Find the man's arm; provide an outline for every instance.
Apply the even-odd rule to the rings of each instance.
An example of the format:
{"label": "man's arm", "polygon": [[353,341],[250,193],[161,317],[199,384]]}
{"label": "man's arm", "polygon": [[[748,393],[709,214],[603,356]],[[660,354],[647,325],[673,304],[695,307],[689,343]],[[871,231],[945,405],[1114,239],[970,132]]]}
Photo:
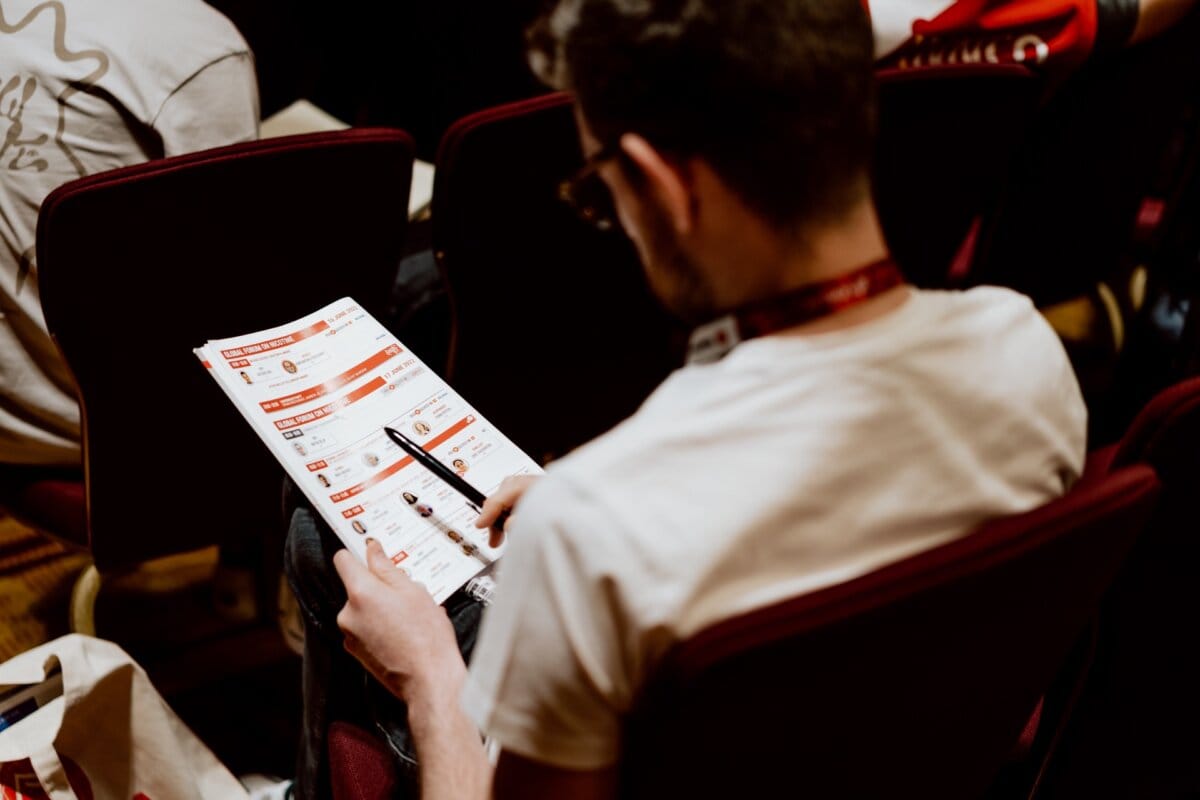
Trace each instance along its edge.
{"label": "man's arm", "polygon": [[569,798],[573,800],[610,800],[617,796],[617,772],[615,768],[582,771],[562,769],[528,759],[507,751],[502,751],[497,765],[492,797],[498,800]]}
{"label": "man's arm", "polygon": [[422,800],[485,800],[491,795],[492,769],[482,745],[480,735],[475,725],[459,707],[458,695],[438,697],[415,697],[408,701],[408,720],[419,762],[421,794]]}
{"label": "man's arm", "polygon": [[411,580],[388,559],[377,541],[368,543],[366,566],[344,549],[334,556],[334,564],[345,585],[348,601],[336,619],[345,636],[345,646],[387,689],[407,703],[409,724],[420,764],[422,795],[427,800],[482,800],[489,795],[492,773],[478,729],[460,708],[459,699],[467,674],[449,618],[422,585]]}
{"label": "man's arm", "polygon": [[387,688],[407,703],[410,726],[419,761],[423,800],[484,800],[489,797],[504,798],[606,800],[615,796],[615,769],[569,770],[553,767],[505,751],[500,757],[493,793],[492,772],[478,729],[462,709],[459,700],[467,673],[445,610],[435,604],[426,590],[395,568],[375,541],[367,547],[368,564],[364,565],[343,549],[333,561],[346,587],[348,600],[337,620],[345,635],[346,647]]}

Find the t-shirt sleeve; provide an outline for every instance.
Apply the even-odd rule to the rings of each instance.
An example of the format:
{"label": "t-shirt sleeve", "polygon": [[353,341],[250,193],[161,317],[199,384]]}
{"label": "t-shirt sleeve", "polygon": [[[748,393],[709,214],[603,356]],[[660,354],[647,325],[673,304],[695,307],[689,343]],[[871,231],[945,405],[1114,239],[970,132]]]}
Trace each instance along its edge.
{"label": "t-shirt sleeve", "polygon": [[[540,762],[568,769],[600,769],[617,761],[621,716],[628,709],[631,683],[625,650],[620,593],[610,579],[612,555],[602,523],[588,507],[546,479],[526,496],[511,532],[511,542],[501,562],[496,600],[485,616],[463,698],[464,707],[483,732],[507,750]],[[570,511],[569,519],[561,517],[563,508]]]}
{"label": "t-shirt sleeve", "polygon": [[259,96],[252,55],[245,51],[232,54],[208,64],[179,86],[163,103],[152,124],[162,138],[165,156],[178,155],[219,146],[258,139],[259,124]]}

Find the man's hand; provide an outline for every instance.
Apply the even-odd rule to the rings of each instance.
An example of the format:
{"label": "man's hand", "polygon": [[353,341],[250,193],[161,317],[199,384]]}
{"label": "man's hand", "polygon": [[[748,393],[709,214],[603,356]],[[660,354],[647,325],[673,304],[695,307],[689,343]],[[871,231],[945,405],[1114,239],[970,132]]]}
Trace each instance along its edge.
{"label": "man's hand", "polygon": [[491,771],[478,731],[459,707],[459,696],[467,673],[450,620],[422,585],[414,582],[385,555],[377,541],[368,542],[366,566],[345,549],[335,554],[333,562],[346,588],[348,601],[336,619],[345,636],[345,648],[391,691],[407,703],[410,728],[420,761],[423,800],[483,800],[490,794]]}
{"label": "man's hand", "polygon": [[345,647],[389,690],[411,706],[437,707],[444,704],[456,709],[466,671],[449,618],[424,587],[413,581],[386,556],[378,542],[372,541],[367,544],[367,566],[345,549],[334,555],[334,565],[346,588],[348,600],[336,619],[345,637]]}
{"label": "man's hand", "polygon": [[504,512],[510,512],[509,520],[520,498],[540,476],[511,476],[506,478],[486,500],[479,516],[474,523],[477,528],[490,528],[489,542],[491,547],[497,547],[504,541],[504,527],[493,527]]}

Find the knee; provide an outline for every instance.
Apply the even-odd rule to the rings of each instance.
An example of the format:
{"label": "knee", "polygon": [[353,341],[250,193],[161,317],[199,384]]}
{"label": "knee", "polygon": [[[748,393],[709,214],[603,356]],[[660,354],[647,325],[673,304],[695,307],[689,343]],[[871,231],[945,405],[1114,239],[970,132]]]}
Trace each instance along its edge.
{"label": "knee", "polygon": [[300,507],[293,509],[284,550],[284,571],[308,626],[315,626],[320,635],[337,636],[336,617],[346,601],[344,587],[332,564],[332,556],[342,546],[309,508]]}

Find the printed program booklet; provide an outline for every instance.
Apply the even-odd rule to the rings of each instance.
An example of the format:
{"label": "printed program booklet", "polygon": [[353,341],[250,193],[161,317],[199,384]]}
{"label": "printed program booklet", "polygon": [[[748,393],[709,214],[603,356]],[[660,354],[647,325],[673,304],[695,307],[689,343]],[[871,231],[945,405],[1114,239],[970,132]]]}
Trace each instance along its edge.
{"label": "printed program booklet", "polygon": [[540,466],[484,418],[354,300],[346,297],[284,326],[208,342],[194,352],[347,548],[363,559],[367,540],[374,537],[394,563],[427,588],[439,604],[470,581],[473,593],[486,599],[490,591],[487,571],[503,551],[488,546],[488,531],[475,528],[476,511],[461,495],[402,451],[384,432],[385,425],[401,431],[487,496],[509,475],[541,473]]}

